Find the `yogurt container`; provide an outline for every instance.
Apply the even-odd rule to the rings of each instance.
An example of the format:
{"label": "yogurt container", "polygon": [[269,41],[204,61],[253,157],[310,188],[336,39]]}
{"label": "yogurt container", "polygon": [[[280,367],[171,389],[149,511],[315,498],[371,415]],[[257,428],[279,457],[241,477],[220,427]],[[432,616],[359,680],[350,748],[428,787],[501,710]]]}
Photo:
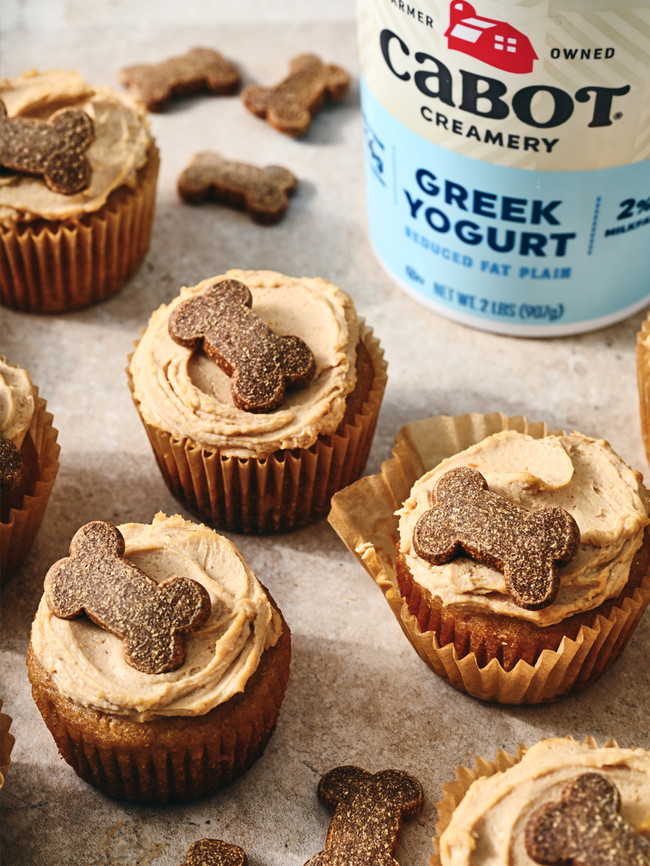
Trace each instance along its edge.
{"label": "yogurt container", "polygon": [[595,329],[628,316],[650,302],[650,1],[636,0],[394,0],[358,0],[358,15],[369,234],[379,259],[404,290],[443,315],[474,327],[514,335],[551,336]]}

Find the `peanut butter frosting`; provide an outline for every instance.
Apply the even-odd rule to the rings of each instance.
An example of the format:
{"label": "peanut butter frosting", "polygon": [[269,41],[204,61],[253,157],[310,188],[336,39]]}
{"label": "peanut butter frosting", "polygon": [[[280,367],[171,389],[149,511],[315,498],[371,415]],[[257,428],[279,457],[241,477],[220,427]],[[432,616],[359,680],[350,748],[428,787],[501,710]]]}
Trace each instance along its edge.
{"label": "peanut butter frosting", "polygon": [[0,79],[0,98],[5,104],[8,115],[45,120],[55,111],[64,107],[75,107],[84,110],[94,122],[95,138],[86,154],[93,170],[89,186],[81,192],[71,195],[59,194],[48,188],[41,177],[5,171],[0,178],[0,225],[10,226],[16,223],[39,219],[60,220],[99,210],[113,191],[122,185],[135,186],[138,170],[146,163],[152,140],[145,107],[132,97],[109,88],[87,84],[78,73],[59,70],[45,72],[32,71],[17,77]]}
{"label": "peanut butter frosting", "polygon": [[[400,550],[414,579],[445,605],[460,605],[466,610],[493,612],[526,619],[542,627],[556,623],[576,613],[593,609],[606,600],[619,594],[626,583],[633,558],[643,541],[644,529],[649,522],[647,498],[640,475],[629,468],[605,441],[593,439],[579,433],[552,435],[539,439],[506,429],[441,462],[417,481],[399,513]],[[431,507],[433,490],[438,479],[447,471],[458,466],[470,466],[482,473],[491,491],[507,498],[529,511],[548,506],[557,506],[566,510],[577,522],[581,537],[578,553],[569,563],[559,569],[560,587],[554,602],[539,610],[527,610],[516,605],[507,593],[504,578],[500,572],[465,557],[459,557],[444,565],[434,565],[416,555],[412,542],[413,530],[421,514]]]}
{"label": "peanut butter frosting", "polygon": [[198,581],[210,594],[211,612],[207,621],[200,629],[185,636],[185,661],[178,669],[162,674],[145,674],[125,662],[121,639],[96,625],[85,616],[70,621],[54,617],[43,597],[35,617],[31,637],[34,653],[61,693],[82,705],[96,710],[127,716],[136,721],[144,721],[154,716],[192,716],[204,714],[243,690],[258,666],[263,652],[278,641],[282,628],[280,616],[271,604],[264,590],[234,545],[227,539],[208,527],[188,521],[177,515],[169,517],[159,512],[151,524],[130,523],[118,526],[125,539],[127,559],[159,582],[177,575]]}
{"label": "peanut butter frosting", "polygon": [[531,866],[532,862],[525,849],[524,830],[529,817],[536,808],[550,801],[559,801],[564,784],[582,773],[596,772],[606,776],[619,790],[621,797],[621,817],[633,828],[650,839],[650,751],[612,746],[598,747],[577,742],[567,738],[542,740],[527,750],[521,761],[510,768],[490,776],[480,778],[472,784],[455,810],[439,841],[439,853],[442,866]]}
{"label": "peanut butter frosting", "polygon": [[[180,438],[187,438],[206,448],[218,449],[226,456],[261,457],[279,449],[310,447],[319,435],[333,432],[342,420],[348,394],[354,389],[356,381],[355,363],[359,329],[352,299],[334,283],[318,278],[294,278],[270,271],[230,270],[224,275],[205,280],[193,287],[183,287],[179,297],[155,311],[133,355],[130,366],[134,398],[145,421]],[[316,373],[308,386],[287,391],[281,407],[269,413],[253,413],[236,408],[231,395],[231,379],[200,349],[187,349],[174,342],[168,334],[169,315],[180,302],[198,294],[214,282],[226,278],[236,279],[248,285],[253,299],[252,310],[278,335],[296,335],[304,340],[315,356]]]}
{"label": "peanut butter frosting", "polygon": [[35,408],[34,389],[28,373],[18,366],[8,363],[4,357],[0,357],[0,435],[9,440],[20,449],[31,424]]}

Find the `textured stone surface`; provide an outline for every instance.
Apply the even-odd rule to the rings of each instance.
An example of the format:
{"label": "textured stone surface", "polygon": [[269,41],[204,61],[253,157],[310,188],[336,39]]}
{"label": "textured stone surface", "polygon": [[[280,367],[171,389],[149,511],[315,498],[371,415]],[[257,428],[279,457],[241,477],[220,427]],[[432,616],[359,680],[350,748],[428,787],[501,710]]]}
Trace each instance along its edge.
{"label": "textured stone surface", "polygon": [[[319,776],[336,765],[355,764],[373,773],[393,766],[419,778],[426,794],[423,812],[403,827],[396,858],[405,866],[426,863],[436,820],[434,803],[458,764],[549,735],[616,737],[622,745],[650,747],[647,719],[650,711],[650,616],[646,616],[618,664],[586,693],[550,706],[522,708],[485,705],[455,691],[428,670],[410,647],[377,588],[325,522],[279,538],[232,537],[282,609],[294,635],[292,676],[279,724],[264,755],[242,779],[217,796],[184,807],[140,808],[108,800],[79,780],[62,761],[31,700],[24,662],[29,630],[48,566],[65,554],[75,529],[89,520],[150,521],[155,511],[181,512],[162,481],[126,386],[126,357],[152,309],[175,296],[179,288],[232,268],[272,268],[292,275],[324,276],[345,288],[382,341],[389,363],[389,382],[368,469],[376,472],[401,424],[434,414],[500,410],[606,438],[632,466],[649,473],[639,433],[633,345],[643,315],[589,335],[543,340],[505,338],[472,330],[442,319],[403,294],[379,266],[367,241],[353,4],[347,2],[348,19],[295,20],[296,3],[273,3],[271,22],[260,24],[268,3],[212,4],[202,20],[180,18],[185,5],[174,4],[180,23],[173,27],[171,4],[108,2],[52,4],[27,0],[3,25],[2,72],[7,76],[31,68],[76,67],[88,80],[116,86],[121,67],[181,53],[194,45],[210,44],[241,64],[244,81],[272,81],[284,74],[289,57],[310,49],[353,72],[352,92],[340,103],[324,108],[300,142],[279,134],[247,112],[237,98],[192,98],[151,119],[162,155],[157,214],[150,252],[143,267],[120,294],[101,306],[73,314],[44,317],[2,310],[2,346],[9,359],[28,368],[54,416],[61,446],[61,466],[44,524],[23,568],[2,591],[1,695],[17,741],[2,798],[2,864],[24,866],[180,863],[192,841],[212,836],[242,846],[255,866],[300,866],[323,848],[331,815],[315,796]],[[285,164],[301,181],[284,222],[272,228],[255,226],[245,214],[216,206],[187,207],[176,197],[176,179],[194,152],[212,149],[254,164]],[[245,25],[232,19],[235,7],[251,15]],[[40,8],[52,25],[36,26]],[[281,8],[287,9],[287,25],[278,22]]]}

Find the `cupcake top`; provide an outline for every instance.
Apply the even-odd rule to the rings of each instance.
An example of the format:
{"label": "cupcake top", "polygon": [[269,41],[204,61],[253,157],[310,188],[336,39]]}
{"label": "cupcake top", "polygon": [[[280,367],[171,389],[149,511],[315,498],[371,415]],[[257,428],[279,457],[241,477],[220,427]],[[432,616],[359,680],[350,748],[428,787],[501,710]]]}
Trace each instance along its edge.
{"label": "cupcake top", "polygon": [[[347,395],[354,389],[356,381],[355,367],[359,328],[352,300],[345,292],[330,282],[319,278],[294,278],[274,272],[230,270],[225,274],[182,289],[179,297],[155,311],[133,355],[130,366],[134,398],[145,421],[180,438],[187,438],[206,448],[217,448],[226,456],[259,457],[279,449],[310,447],[319,434],[332,433],[343,419]],[[202,294],[211,284],[225,279],[239,280],[249,288],[252,296],[252,310],[276,335],[291,335],[301,338],[314,355],[315,369],[309,384],[287,391],[280,406],[268,412],[247,411],[234,405],[231,378],[200,348],[186,348],[173,340],[168,331],[169,315],[184,301]]]}
{"label": "cupcake top", "polygon": [[169,517],[158,513],[151,524],[125,524],[118,527],[124,538],[128,560],[159,583],[175,576],[189,578],[201,584],[210,596],[211,608],[208,619],[200,628],[185,635],[185,655],[183,663],[174,670],[158,674],[145,673],[126,663],[123,640],[84,617],[68,620],[54,616],[43,596],[32,627],[32,645],[34,653],[61,693],[86,707],[143,721],[153,716],[192,716],[204,714],[243,690],[258,666],[263,652],[279,640],[282,628],[280,616],[271,604],[264,590],[233,544],[206,526],[190,522],[177,515]]}
{"label": "cupcake top", "polygon": [[0,78],[0,99],[5,105],[8,116],[46,120],[57,110],[66,107],[80,108],[89,115],[94,125],[94,139],[87,152],[92,171],[89,185],[80,192],[68,196],[49,189],[41,176],[3,171],[0,180],[0,224],[9,226],[18,221],[28,221],[40,218],[60,220],[86,212],[94,212],[103,206],[111,192],[124,184],[135,187],[137,171],[146,163],[152,139],[144,106],[130,96],[109,88],[90,85],[76,72],[55,70],[46,72],[32,71],[13,78]]}
{"label": "cupcake top", "polygon": [[[590,438],[579,433],[552,435],[539,439],[508,429],[495,434],[442,462],[415,483],[399,514],[400,550],[414,579],[446,605],[461,605],[463,609],[497,613],[526,619],[540,626],[550,625],[576,613],[593,609],[606,600],[619,594],[625,585],[633,558],[643,541],[644,529],[649,522],[647,498],[639,473],[634,472],[616,455],[607,442]],[[440,478],[450,470],[461,466],[476,469],[484,476],[490,491],[530,512],[548,506],[563,508],[576,522],[581,535],[578,550],[566,565],[559,567],[559,589],[552,603],[537,610],[530,610],[517,605],[507,591],[503,573],[462,555],[445,564],[435,565],[417,555],[413,543],[413,532],[418,520],[431,506],[433,489]]]}
{"label": "cupcake top", "polygon": [[439,853],[441,866],[529,866],[533,863],[526,850],[525,835],[526,827],[533,811],[550,802],[560,801],[564,789],[569,781],[585,774],[597,773],[615,785],[621,797],[620,815],[633,831],[650,839],[650,752],[642,749],[621,748],[613,746],[601,747],[564,738],[542,740],[527,750],[521,760],[512,767],[478,779],[471,785],[454,811],[439,840]]}
{"label": "cupcake top", "polygon": [[35,406],[34,388],[28,373],[23,369],[6,361],[4,357],[0,357],[0,435],[4,438],[10,440],[19,450],[31,424]]}

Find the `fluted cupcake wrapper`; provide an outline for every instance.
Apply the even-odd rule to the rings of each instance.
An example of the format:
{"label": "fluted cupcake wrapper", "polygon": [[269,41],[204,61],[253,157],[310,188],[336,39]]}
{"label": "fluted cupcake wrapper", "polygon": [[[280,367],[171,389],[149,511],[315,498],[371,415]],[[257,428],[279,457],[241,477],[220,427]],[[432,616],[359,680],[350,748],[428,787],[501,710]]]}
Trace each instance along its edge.
{"label": "fluted cupcake wrapper", "polygon": [[[260,533],[284,532],[302,527],[327,514],[333,494],[359,477],[367,461],[387,380],[387,367],[382,350],[372,331],[361,322],[361,338],[373,363],[374,379],[361,408],[332,434],[319,436],[310,448],[277,451],[261,458],[246,458],[227,456],[199,445],[186,438],[180,439],[142,419],[163,477],[173,495],[191,511],[215,527],[235,532]],[[129,383],[136,407],[139,403],[133,394],[133,384],[129,374]]]}
{"label": "fluted cupcake wrapper", "polygon": [[148,249],[155,207],[156,186],[159,166],[159,151],[153,145],[146,165],[140,170],[135,188],[122,187],[112,193],[105,205],[97,211],[58,224],[42,220],[11,227],[0,227],[0,299],[2,304],[19,310],[37,312],[61,312],[75,310],[103,301],[119,290],[140,265]]}
{"label": "fluted cupcake wrapper", "polygon": [[246,689],[204,715],[183,717],[157,716],[150,722],[135,722],[126,717],[83,708],[59,693],[53,680],[44,670],[30,646],[27,661],[34,700],[62,756],[82,779],[109,796],[141,803],[158,803],[186,801],[214,793],[245,772],[262,753],[275,728],[288,681],[291,650],[290,630],[283,622],[283,632],[277,644],[265,650],[258,668],[246,685]]}
{"label": "fluted cupcake wrapper", "polygon": [[534,704],[555,700],[566,693],[586,687],[614,662],[626,644],[650,600],[650,574],[646,574],[634,592],[612,606],[607,615],[595,615],[593,623],[580,627],[575,639],[565,636],[556,650],[543,649],[533,665],[521,659],[512,670],[506,670],[496,658],[481,666],[474,652],[459,655],[452,641],[441,646],[434,630],[423,630],[398,588],[395,554],[399,538],[397,510],[408,497],[413,483],[442,460],[501,430],[512,429],[540,438],[547,433],[544,423],[529,423],[523,416],[507,417],[499,412],[486,415],[438,416],[406,425],[397,436],[392,459],[382,464],[381,473],[361,479],[333,497],[329,521],[346,545],[377,583],[406,636],[420,656],[433,671],[456,688],[480,699],[508,704]]}
{"label": "fluted cupcake wrapper", "polygon": [[650,313],[643,323],[641,329],[637,335],[636,354],[637,378],[639,397],[639,404],[642,436],[648,461],[650,461]]}
{"label": "fluted cupcake wrapper", "polygon": [[[0,712],[0,789],[4,787],[6,775],[11,761],[10,758],[15,739],[10,732],[12,721],[11,717],[4,713]],[[0,700],[0,710],[1,712],[3,704]]]}
{"label": "fluted cupcake wrapper", "polygon": [[[450,822],[452,815],[473,783],[478,779],[489,777],[509,769],[521,761],[529,747],[519,743],[513,755],[504,750],[498,750],[491,760],[476,755],[474,768],[461,765],[456,768],[456,780],[441,784],[443,795],[440,801],[436,803],[438,818],[435,830],[434,847],[434,852],[429,861],[429,866],[441,866],[438,841]],[[584,739],[583,743],[591,748],[600,748],[598,743],[593,737],[589,736]],[[613,747],[617,745],[614,740],[608,740],[602,747]]]}
{"label": "fluted cupcake wrapper", "polygon": [[39,465],[38,477],[31,494],[25,495],[20,508],[11,508],[8,521],[0,524],[0,581],[4,582],[17,570],[25,557],[40,527],[59,467],[59,458],[60,447],[57,442],[58,431],[53,427],[53,417],[46,409],[46,401],[38,396],[38,389],[36,388],[35,410],[29,433],[37,452]]}

